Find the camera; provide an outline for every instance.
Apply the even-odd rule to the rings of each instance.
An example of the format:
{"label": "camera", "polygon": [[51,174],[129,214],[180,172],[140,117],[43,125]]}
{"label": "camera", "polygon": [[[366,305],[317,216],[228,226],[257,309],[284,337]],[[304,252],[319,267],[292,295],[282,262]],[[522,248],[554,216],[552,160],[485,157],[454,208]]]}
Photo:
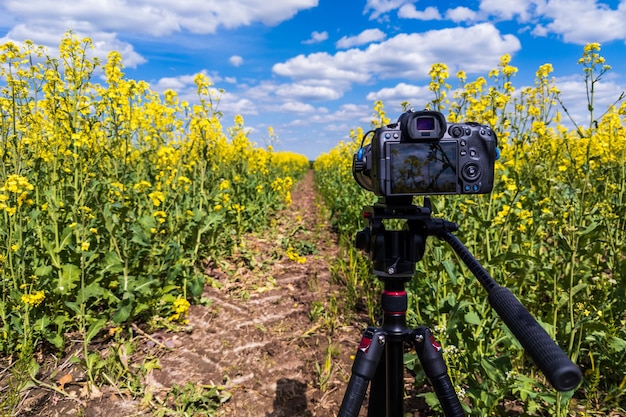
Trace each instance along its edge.
{"label": "camera", "polygon": [[[492,191],[494,178],[494,164],[498,154],[496,133],[488,126],[472,122],[448,124],[440,111],[407,111],[400,116],[397,123],[375,129],[371,143],[360,147],[354,155],[352,169],[355,180],[363,188],[380,196],[401,196],[455,194],[484,194]],[[372,131],[363,136],[364,140]]]}

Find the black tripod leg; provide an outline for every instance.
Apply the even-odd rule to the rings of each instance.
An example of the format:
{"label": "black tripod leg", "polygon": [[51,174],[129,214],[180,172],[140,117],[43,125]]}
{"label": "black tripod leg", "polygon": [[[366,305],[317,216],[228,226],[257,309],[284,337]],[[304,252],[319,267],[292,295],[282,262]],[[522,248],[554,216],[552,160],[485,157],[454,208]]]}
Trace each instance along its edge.
{"label": "black tripod leg", "polygon": [[364,333],[357,351],[355,359],[352,368],[352,374],[337,417],[357,417],[361,408],[367,389],[369,382],[373,379],[381,359],[386,340],[386,333],[379,328],[369,327]]}
{"label": "black tripod leg", "polygon": [[375,417],[386,416],[387,408],[387,370],[385,353],[383,350],[383,355],[370,385],[367,417]]}
{"label": "black tripod leg", "polygon": [[435,340],[429,328],[422,326],[412,332],[411,336],[421,364],[435,391],[446,417],[465,417],[464,412],[448,374],[446,365],[441,352],[441,347]]}

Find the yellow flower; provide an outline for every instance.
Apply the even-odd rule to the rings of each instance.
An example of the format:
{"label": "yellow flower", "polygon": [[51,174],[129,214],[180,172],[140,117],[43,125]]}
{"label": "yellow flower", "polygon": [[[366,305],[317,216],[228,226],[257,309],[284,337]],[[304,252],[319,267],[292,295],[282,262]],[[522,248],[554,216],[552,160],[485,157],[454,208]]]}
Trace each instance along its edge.
{"label": "yellow flower", "polygon": [[177,321],[185,324],[189,321],[185,318],[189,310],[190,304],[186,299],[180,298],[175,300],[172,306],[173,313],[169,318],[170,321]]}
{"label": "yellow flower", "polygon": [[231,207],[232,210],[237,212],[238,214],[244,211],[245,210],[245,206],[235,203],[236,204],[232,204]]}
{"label": "yellow flower", "polygon": [[12,174],[7,179],[4,186],[0,190],[1,191],[8,191],[17,194],[21,194],[26,191],[30,191],[34,190],[34,186],[28,182],[26,178],[20,175]]}
{"label": "yellow flower", "polygon": [[165,222],[167,217],[167,213],[161,210],[162,211],[155,211],[153,214],[154,218],[155,216],[156,218],[159,223],[163,223]]}
{"label": "yellow flower", "polygon": [[299,255],[297,251],[291,246],[289,246],[286,252],[287,257],[291,260],[296,262],[300,264],[302,264],[306,263],[306,257]]}
{"label": "yellow flower", "polygon": [[154,206],[159,207],[165,200],[165,196],[163,192],[159,191],[154,191],[156,192],[153,192],[148,195],[151,199]]}
{"label": "yellow flower", "polygon": [[81,244],[81,250],[84,251],[88,251],[90,246],[90,242],[88,241],[83,241]]}
{"label": "yellow flower", "polygon": [[222,191],[230,188],[230,182],[227,180],[223,179],[220,183],[219,186],[219,190]]}
{"label": "yellow flower", "polygon": [[185,187],[185,190],[191,183],[192,185],[192,182],[188,177],[184,176],[179,176],[177,182],[178,180],[178,185],[181,186]]}
{"label": "yellow flower", "polygon": [[112,184],[111,182],[111,186],[118,189],[118,190],[123,191],[125,190],[125,185],[119,182],[113,182]]}
{"label": "yellow flower", "polygon": [[142,180],[133,186],[133,189],[139,192],[142,192],[151,187],[151,185],[148,181]]}
{"label": "yellow flower", "polygon": [[25,294],[21,296],[21,300],[24,304],[33,306],[37,306],[39,305],[44,301],[45,297],[45,292],[42,290],[35,292],[31,294]]}

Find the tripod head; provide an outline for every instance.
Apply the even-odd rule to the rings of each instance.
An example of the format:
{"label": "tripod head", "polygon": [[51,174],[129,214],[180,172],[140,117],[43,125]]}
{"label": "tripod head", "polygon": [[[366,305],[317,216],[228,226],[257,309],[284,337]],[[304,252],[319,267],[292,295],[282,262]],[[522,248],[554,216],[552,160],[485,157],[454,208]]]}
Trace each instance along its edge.
{"label": "tripod head", "polygon": [[[414,274],[416,265],[422,258],[425,250],[426,238],[431,235],[439,235],[444,232],[450,232],[458,230],[458,224],[431,217],[432,209],[430,198],[424,197],[424,207],[413,205],[411,195],[401,197],[381,197],[377,203],[372,206],[365,206],[362,212],[364,218],[368,220],[368,226],[361,231],[357,232],[355,246],[368,253],[368,257],[373,263],[373,273],[383,280],[391,279],[406,282],[410,281]],[[384,220],[402,220],[406,221],[401,230],[387,230]]]}

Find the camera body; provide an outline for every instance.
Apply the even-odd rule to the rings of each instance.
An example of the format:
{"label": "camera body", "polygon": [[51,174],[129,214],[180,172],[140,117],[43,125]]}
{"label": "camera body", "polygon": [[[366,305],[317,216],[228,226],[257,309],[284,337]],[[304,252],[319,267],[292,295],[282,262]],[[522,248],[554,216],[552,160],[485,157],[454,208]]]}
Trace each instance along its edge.
{"label": "camera body", "polygon": [[376,129],[370,144],[360,148],[354,155],[352,168],[354,177],[360,186],[380,196],[388,197],[397,196],[459,194],[484,194],[492,191],[494,177],[494,164],[497,157],[497,141],[496,134],[489,126],[471,122],[465,123],[456,123],[448,125],[442,113],[434,111],[409,111],[401,115],[397,123]]}

